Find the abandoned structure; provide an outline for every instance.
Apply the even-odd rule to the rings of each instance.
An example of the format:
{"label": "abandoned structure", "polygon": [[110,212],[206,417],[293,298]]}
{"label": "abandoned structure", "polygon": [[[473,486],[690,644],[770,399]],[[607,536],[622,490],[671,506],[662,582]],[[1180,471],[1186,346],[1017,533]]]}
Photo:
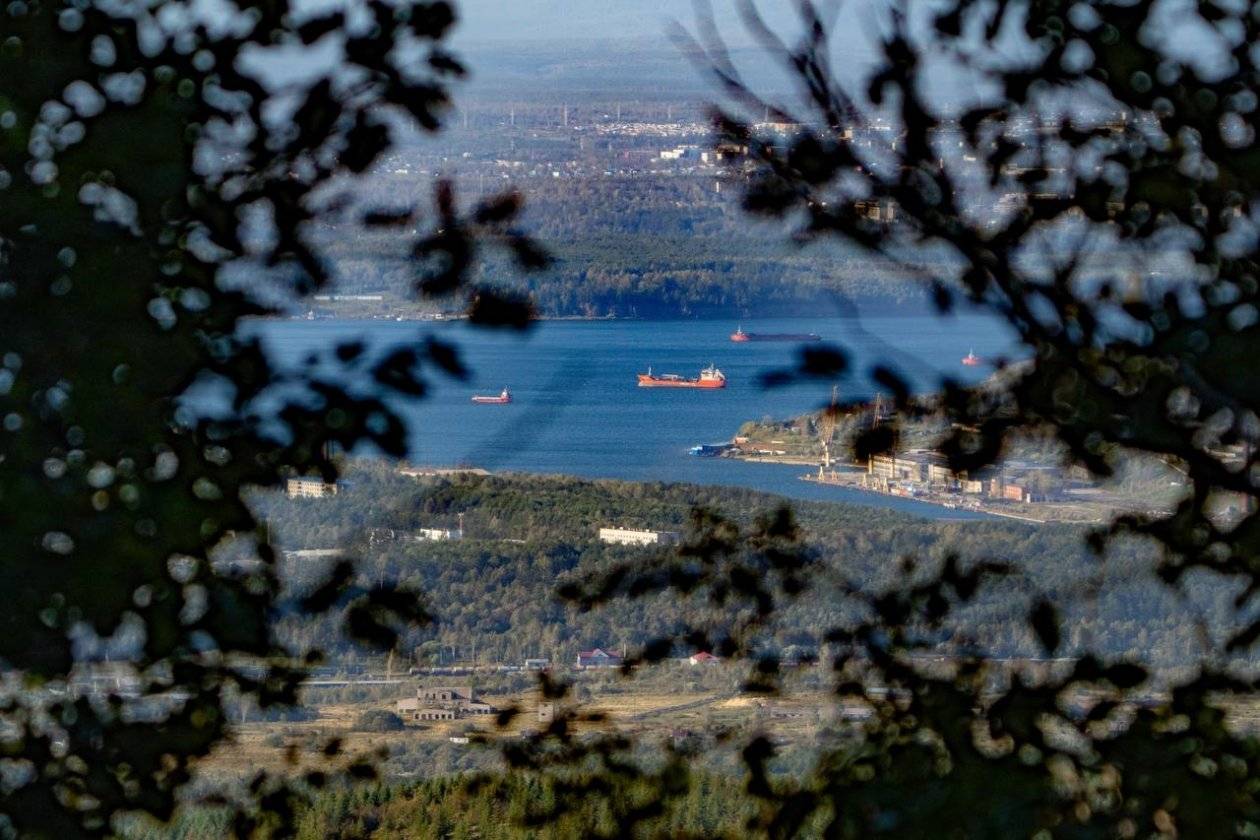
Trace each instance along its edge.
{"label": "abandoned structure", "polygon": [[472,716],[493,714],[497,710],[492,706],[478,700],[470,688],[441,686],[417,688],[415,697],[404,698],[397,703],[397,715],[405,721],[428,721],[455,720]]}

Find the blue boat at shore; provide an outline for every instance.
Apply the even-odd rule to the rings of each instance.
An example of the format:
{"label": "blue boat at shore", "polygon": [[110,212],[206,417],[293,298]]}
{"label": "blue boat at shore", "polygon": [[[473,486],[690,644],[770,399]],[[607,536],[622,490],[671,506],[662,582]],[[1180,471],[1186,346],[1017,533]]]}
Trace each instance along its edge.
{"label": "blue boat at shore", "polygon": [[698,457],[717,457],[732,449],[732,444],[726,443],[719,444],[699,445],[691,447],[688,451],[690,455]]}

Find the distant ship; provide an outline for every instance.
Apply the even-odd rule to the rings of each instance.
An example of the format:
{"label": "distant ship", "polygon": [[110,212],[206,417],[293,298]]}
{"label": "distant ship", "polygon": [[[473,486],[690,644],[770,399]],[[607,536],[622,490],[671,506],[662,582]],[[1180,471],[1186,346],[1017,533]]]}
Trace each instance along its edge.
{"label": "distant ship", "polygon": [[822,336],[812,333],[752,333],[743,331],[741,326],[730,337],[731,342],[805,342],[820,341]]}
{"label": "distant ship", "polygon": [[961,360],[962,364],[966,366],[978,366],[982,364],[983,360],[979,357],[975,355],[970,349],[968,355]]}
{"label": "distant ship", "polygon": [[686,388],[717,389],[724,388],[726,384],[726,376],[714,366],[711,365],[700,372],[699,378],[689,379],[676,374],[668,374],[654,375],[649,367],[647,374],[638,374],[638,387],[663,387]]}
{"label": "distant ship", "polygon": [[471,399],[472,403],[486,405],[502,405],[512,403],[512,398],[508,389],[504,388],[498,396],[475,395]]}
{"label": "distant ship", "polygon": [[688,451],[690,455],[698,457],[719,457],[734,447],[729,443],[722,443],[720,444],[704,444],[691,447]]}

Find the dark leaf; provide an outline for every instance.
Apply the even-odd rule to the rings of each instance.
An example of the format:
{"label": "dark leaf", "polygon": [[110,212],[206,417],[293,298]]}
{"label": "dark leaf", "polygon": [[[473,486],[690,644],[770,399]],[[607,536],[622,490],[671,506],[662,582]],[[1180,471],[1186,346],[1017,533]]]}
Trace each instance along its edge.
{"label": "dark leaf", "polygon": [[1037,602],[1030,615],[1030,622],[1047,654],[1052,656],[1057,650],[1060,643],[1060,629],[1058,611],[1048,602],[1043,600]]}
{"label": "dark leaf", "polygon": [[521,330],[528,328],[534,322],[534,313],[532,305],[527,298],[517,294],[483,289],[474,294],[469,311],[469,319],[471,323],[482,326],[507,328]]}

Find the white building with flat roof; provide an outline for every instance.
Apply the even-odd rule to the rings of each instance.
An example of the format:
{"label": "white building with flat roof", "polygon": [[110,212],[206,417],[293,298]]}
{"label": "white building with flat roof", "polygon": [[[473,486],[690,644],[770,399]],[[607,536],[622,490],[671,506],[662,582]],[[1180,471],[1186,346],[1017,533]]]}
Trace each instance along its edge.
{"label": "white building with flat roof", "polygon": [[286,492],[289,498],[320,498],[337,495],[338,490],[337,484],[325,482],[322,478],[312,477],[289,478],[286,483]]}
{"label": "white building with flat roof", "polygon": [[662,531],[630,529],[611,527],[601,527],[599,531],[599,538],[601,542],[609,544],[645,546],[677,544],[680,540],[680,535],[673,531]]}
{"label": "white building with flat roof", "polygon": [[463,538],[463,534],[462,529],[442,528],[419,528],[416,533],[416,539],[420,541],[455,541]]}

